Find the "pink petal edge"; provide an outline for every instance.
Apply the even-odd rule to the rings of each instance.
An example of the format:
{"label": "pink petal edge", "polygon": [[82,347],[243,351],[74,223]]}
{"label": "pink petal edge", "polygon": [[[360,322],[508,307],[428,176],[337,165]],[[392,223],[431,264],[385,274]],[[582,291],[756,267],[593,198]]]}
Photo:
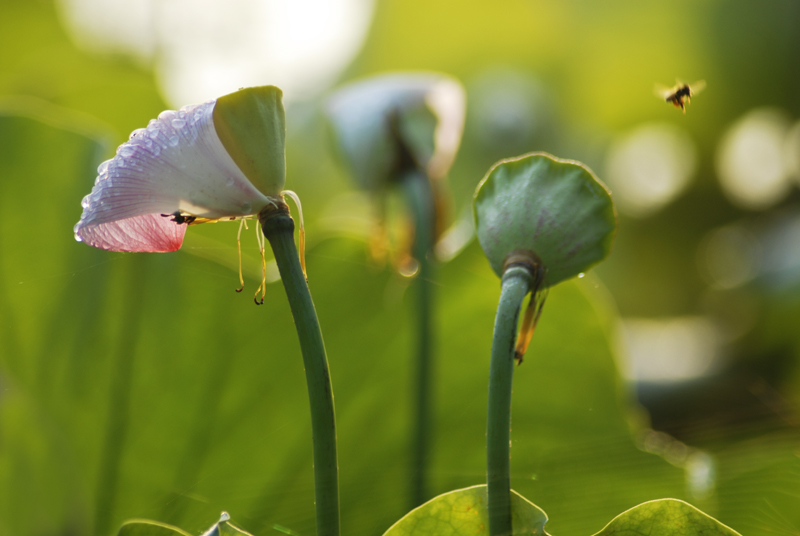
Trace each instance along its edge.
{"label": "pink petal edge", "polygon": [[178,250],[182,245],[187,225],[177,223],[159,214],[148,214],[100,224],[77,225],[75,229],[75,236],[77,240],[98,248],[111,251],[134,252],[170,252]]}

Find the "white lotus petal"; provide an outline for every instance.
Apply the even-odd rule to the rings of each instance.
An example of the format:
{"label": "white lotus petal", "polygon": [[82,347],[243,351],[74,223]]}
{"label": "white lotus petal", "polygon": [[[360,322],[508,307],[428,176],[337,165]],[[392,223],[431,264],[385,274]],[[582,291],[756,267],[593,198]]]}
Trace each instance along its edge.
{"label": "white lotus petal", "polygon": [[461,142],[465,119],[466,101],[466,94],[462,85],[451,78],[443,78],[434,85],[426,96],[426,103],[437,117],[438,121],[434,135],[435,147],[435,152],[428,165],[429,173],[434,177],[441,177],[446,175],[452,165]]}
{"label": "white lotus petal", "polygon": [[114,158],[100,165],[93,190],[82,202],[84,211],[74,230],[76,239],[104,249],[124,251],[171,251],[180,246],[185,227],[169,220],[160,214],[181,214],[210,219],[237,218],[256,214],[270,202],[243,174],[223,146],[216,132],[212,118],[215,100],[200,105],[185,107],[178,111],[164,111],[145,128],[134,131],[129,141],[119,147]]}

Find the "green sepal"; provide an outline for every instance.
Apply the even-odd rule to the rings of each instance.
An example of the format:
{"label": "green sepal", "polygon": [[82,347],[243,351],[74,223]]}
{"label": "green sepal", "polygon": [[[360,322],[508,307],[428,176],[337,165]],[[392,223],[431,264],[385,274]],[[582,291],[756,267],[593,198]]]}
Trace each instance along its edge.
{"label": "green sepal", "polygon": [[687,503],[676,499],[661,499],[647,502],[632,508],[617,516],[602,530],[594,536],[637,536],[641,535],[656,536],[741,536],[737,532],[701,511]]}
{"label": "green sepal", "polygon": [[543,286],[550,286],[584,272],[604,259],[610,252],[616,230],[616,213],[610,193],[588,168],[578,162],[559,159],[545,153],[533,153],[501,161],[492,167],[477,188],[474,200],[474,213],[478,239],[494,271],[502,278],[505,260],[511,252],[524,251],[533,252],[547,271]]}
{"label": "green sepal", "polygon": [[[411,511],[388,529],[384,536],[461,536],[489,536],[486,484],[453,491],[440,495]],[[513,535],[543,535],[547,516],[542,510],[511,489],[511,502]]]}
{"label": "green sepal", "polygon": [[284,189],[286,171],[285,152],[286,122],[281,90],[274,86],[261,86],[242,89],[217,99],[213,113],[214,126],[223,145],[236,164],[259,191],[268,196],[277,197]]}

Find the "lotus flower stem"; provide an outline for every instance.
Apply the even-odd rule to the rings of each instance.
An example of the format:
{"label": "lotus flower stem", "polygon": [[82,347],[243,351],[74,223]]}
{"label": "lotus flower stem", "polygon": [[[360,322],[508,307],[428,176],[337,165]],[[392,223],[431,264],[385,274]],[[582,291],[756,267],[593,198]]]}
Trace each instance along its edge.
{"label": "lotus flower stem", "polygon": [[271,204],[258,215],[264,234],[272,247],[296,326],[305,368],[311,413],[315,486],[317,536],[338,536],[340,532],[337,444],[333,396],[325,348],[313,302],[300,262],[294,239],[294,222],[285,203],[279,202],[274,208]]}
{"label": "lotus flower stem", "polygon": [[419,264],[415,280],[413,284],[417,296],[416,307],[417,342],[414,420],[414,429],[412,439],[411,503],[412,508],[420,505],[427,500],[428,460],[430,455],[431,433],[431,390],[433,331],[433,262],[431,256],[434,237],[435,213],[433,194],[429,178],[421,171],[416,170],[406,173],[401,179],[406,199],[414,220],[414,240],[412,246],[412,254]]}
{"label": "lotus flower stem", "polygon": [[488,401],[487,432],[487,472],[489,524],[489,532],[491,536],[512,535],[510,492],[510,427],[513,373],[515,362],[515,344],[519,314],[524,299],[534,284],[534,277],[528,267],[511,265],[503,274],[500,298],[495,321],[491,356]]}

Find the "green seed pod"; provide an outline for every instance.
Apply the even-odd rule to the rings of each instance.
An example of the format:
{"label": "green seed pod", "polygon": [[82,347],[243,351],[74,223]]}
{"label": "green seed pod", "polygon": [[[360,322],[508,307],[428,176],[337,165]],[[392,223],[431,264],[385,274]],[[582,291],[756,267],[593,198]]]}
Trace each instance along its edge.
{"label": "green seed pod", "polygon": [[506,265],[525,259],[538,265],[546,271],[541,288],[551,286],[585,271],[602,260],[609,254],[616,229],[616,213],[609,190],[580,162],[559,159],[545,153],[532,153],[519,157],[501,161],[493,166],[477,188],[474,200],[474,212],[478,239],[494,271],[501,277]]}
{"label": "green seed pod", "polygon": [[214,125],[221,142],[236,164],[255,187],[266,196],[277,197],[283,191],[285,182],[285,114],[282,102],[282,90],[273,86],[261,86],[242,89],[217,99],[213,114]]}

